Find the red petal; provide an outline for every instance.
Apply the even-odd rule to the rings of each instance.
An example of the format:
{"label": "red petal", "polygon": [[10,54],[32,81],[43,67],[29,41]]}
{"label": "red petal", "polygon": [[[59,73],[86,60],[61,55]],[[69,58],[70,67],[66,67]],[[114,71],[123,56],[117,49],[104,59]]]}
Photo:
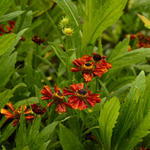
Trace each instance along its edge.
{"label": "red petal", "polygon": [[75,96],[71,96],[68,100],[69,103],[73,103],[77,101],[81,101],[80,100],[79,98]]}
{"label": "red petal", "polygon": [[87,109],[87,105],[84,100],[81,100],[79,105],[79,109],[82,110]]}
{"label": "red petal", "polygon": [[71,105],[73,109],[79,109],[80,101],[81,100],[76,100],[78,101],[74,101]]}
{"label": "red petal", "polygon": [[59,92],[59,89],[55,83],[55,93]]}
{"label": "red petal", "polygon": [[67,89],[63,89],[63,95],[67,96],[68,95],[74,95],[76,94],[71,91]]}
{"label": "red petal", "polygon": [[77,91],[84,88],[84,83],[78,83],[80,84],[76,84],[76,86],[77,88],[76,87]]}
{"label": "red petal", "polygon": [[56,112],[58,112],[60,114],[64,112],[66,112],[66,106],[63,104],[58,104],[56,108]]}
{"label": "red petal", "polygon": [[85,81],[86,82],[90,82],[92,80],[93,76],[92,74],[88,73],[83,73],[83,77]]}
{"label": "red petal", "polygon": [[1,109],[1,114],[4,114],[7,119],[13,119],[14,117],[14,115],[6,109]]}
{"label": "red petal", "polygon": [[29,121],[31,121],[35,118],[34,115],[29,115],[31,116],[25,116],[25,119]]}
{"label": "red petal", "polygon": [[87,99],[87,101],[93,108],[95,106],[96,102],[91,100],[92,99]]}
{"label": "red petal", "polygon": [[54,102],[55,101],[50,101],[52,102],[48,103],[47,107],[50,107]]}
{"label": "red petal", "polygon": [[11,103],[7,103],[6,106],[10,108],[14,113],[15,111],[15,110],[12,103],[10,102]]}
{"label": "red petal", "polygon": [[81,71],[81,69],[73,67],[71,68],[71,72],[76,72]]}
{"label": "red petal", "polygon": [[26,115],[32,113],[31,109],[28,109],[24,111],[25,116]]}
{"label": "red petal", "polygon": [[78,90],[77,85],[78,84],[74,84],[70,85],[70,87],[73,91],[77,91]]}
{"label": "red petal", "polygon": [[19,120],[17,119],[15,119],[12,124],[12,125],[14,128],[17,124]]}
{"label": "red petal", "polygon": [[84,64],[84,61],[79,58],[80,59],[75,59],[72,63],[78,67],[79,67]]}
{"label": "red petal", "polygon": [[42,90],[41,89],[41,94],[46,95],[44,96],[49,97],[50,100],[52,97],[52,93],[49,86],[44,86]]}
{"label": "red petal", "polygon": [[81,59],[87,62],[88,61],[94,60],[92,59],[94,58],[88,55],[83,55],[85,56],[81,57]]}

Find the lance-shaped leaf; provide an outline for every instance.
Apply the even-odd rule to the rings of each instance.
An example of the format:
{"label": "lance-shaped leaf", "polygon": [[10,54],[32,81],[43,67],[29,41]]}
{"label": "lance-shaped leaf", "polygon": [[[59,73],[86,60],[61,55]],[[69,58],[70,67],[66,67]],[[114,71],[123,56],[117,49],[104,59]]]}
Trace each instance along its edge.
{"label": "lance-shaped leaf", "polygon": [[120,106],[120,104],[119,100],[115,97],[111,99],[105,103],[103,108],[102,109],[100,113],[99,124],[100,132],[102,140],[103,146],[105,150],[111,150],[111,140],[113,129],[116,123],[117,118],[118,118]]}

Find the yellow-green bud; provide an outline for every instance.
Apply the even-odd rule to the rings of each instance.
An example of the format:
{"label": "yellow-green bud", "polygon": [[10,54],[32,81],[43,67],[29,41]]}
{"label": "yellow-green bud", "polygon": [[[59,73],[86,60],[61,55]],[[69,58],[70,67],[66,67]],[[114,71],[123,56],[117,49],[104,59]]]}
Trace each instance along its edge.
{"label": "yellow-green bud", "polygon": [[60,22],[60,26],[63,27],[64,27],[69,23],[69,19],[66,17],[64,17]]}
{"label": "yellow-green bud", "polygon": [[64,34],[70,36],[72,35],[73,31],[73,29],[71,28],[64,28],[63,31]]}

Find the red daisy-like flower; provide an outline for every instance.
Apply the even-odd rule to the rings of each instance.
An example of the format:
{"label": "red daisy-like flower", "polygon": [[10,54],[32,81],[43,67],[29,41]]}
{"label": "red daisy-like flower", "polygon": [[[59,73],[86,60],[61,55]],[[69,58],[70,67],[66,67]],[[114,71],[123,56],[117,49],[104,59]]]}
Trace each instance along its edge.
{"label": "red daisy-like flower", "polygon": [[81,71],[83,75],[83,77],[86,82],[90,82],[93,78],[94,76],[98,76],[100,77],[109,70],[112,66],[111,64],[106,62],[105,58],[107,57],[103,56],[102,56],[96,53],[95,54],[94,52],[93,57],[92,57],[88,55],[84,55],[84,56],[78,59],[75,59],[73,62],[73,64],[77,67],[72,67],[71,70],[71,72],[76,72]]}
{"label": "red daisy-like flower", "polygon": [[100,95],[98,94],[92,94],[91,91],[86,91],[88,90],[84,88],[84,83],[79,83],[81,84],[74,84],[70,85],[70,88],[67,88],[63,89],[64,95],[69,95],[72,97],[69,97],[68,101],[70,105],[71,105],[73,109],[81,109],[79,110],[87,109],[88,106],[87,103],[91,106],[94,107],[96,103],[100,103],[101,99],[100,100]]}
{"label": "red daisy-like flower", "polygon": [[44,95],[41,99],[44,100],[51,100],[49,99],[53,100],[49,102],[47,106],[50,107],[54,102],[57,106],[56,108],[56,112],[58,112],[60,114],[64,112],[66,112],[66,107],[71,107],[68,103],[63,100],[65,100],[64,95],[64,94],[60,92],[59,88],[55,85],[55,92],[53,95],[49,86],[44,86],[42,90],[41,89],[41,94]]}
{"label": "red daisy-like flower", "polygon": [[32,111],[37,114],[42,115],[46,112],[46,108],[44,107],[43,106],[43,110],[40,105],[36,104],[32,104],[31,107],[32,107]]}
{"label": "red daisy-like flower", "polygon": [[[21,105],[18,109],[15,110],[12,103],[9,103],[5,105],[10,109],[10,111],[6,109],[2,108],[4,109],[1,109],[1,114],[6,115],[4,116],[8,119],[13,119],[14,120],[12,124],[13,127],[16,126],[20,118],[22,110],[22,109]],[[34,119],[34,115],[32,114],[30,113],[32,113],[31,109],[28,109],[27,106],[24,106],[23,109],[26,121],[27,120],[32,121]]]}

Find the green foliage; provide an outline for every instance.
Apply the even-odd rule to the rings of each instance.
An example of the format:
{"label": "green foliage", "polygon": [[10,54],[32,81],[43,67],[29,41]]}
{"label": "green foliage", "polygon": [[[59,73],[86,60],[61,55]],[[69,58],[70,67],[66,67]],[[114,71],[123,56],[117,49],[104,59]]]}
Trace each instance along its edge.
{"label": "green foliage", "polygon": [[93,44],[96,40],[102,33],[106,28],[110,26],[117,21],[122,14],[123,12],[123,10],[127,2],[127,0],[91,0],[87,0],[86,3],[86,14],[84,19],[83,34],[83,47],[84,47],[89,44]]}
{"label": "green foliage", "polygon": [[78,138],[79,137],[77,137],[68,129],[64,126],[60,124],[60,129],[59,134],[60,142],[64,150],[68,150],[72,149],[77,150],[84,150],[84,148],[82,144],[80,142]]}
{"label": "green foliage", "polygon": [[103,108],[102,108],[100,113],[99,124],[100,132],[101,136],[104,149],[107,150],[111,149],[111,140],[113,129],[116,123],[117,118],[118,118],[120,106],[120,103],[118,99],[114,97],[114,98],[111,99],[105,103]]}

